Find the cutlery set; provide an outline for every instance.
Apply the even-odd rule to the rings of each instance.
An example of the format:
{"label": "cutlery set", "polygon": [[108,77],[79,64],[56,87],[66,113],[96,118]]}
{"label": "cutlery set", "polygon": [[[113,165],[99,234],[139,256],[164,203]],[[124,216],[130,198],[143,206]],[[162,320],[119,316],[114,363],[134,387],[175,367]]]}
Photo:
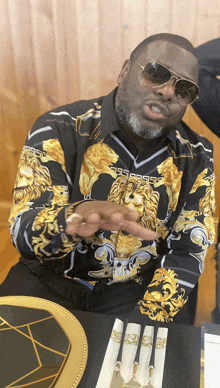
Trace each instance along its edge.
{"label": "cutlery set", "polygon": [[154,328],[153,341],[152,346],[151,355],[148,367],[149,373],[149,377],[147,385],[143,386],[136,379],[136,375],[139,364],[139,361],[143,336],[144,331],[145,327],[141,327],[141,330],[138,345],[133,363],[133,369],[132,378],[126,383],[124,383],[124,380],[121,375],[120,371],[122,363],[122,355],[125,338],[126,329],[127,325],[127,320],[124,324],[121,340],[120,346],[117,359],[115,366],[111,383],[110,388],[156,388],[152,384],[152,380],[153,374],[155,367],[155,356],[156,344],[158,329],[158,324],[156,324]]}

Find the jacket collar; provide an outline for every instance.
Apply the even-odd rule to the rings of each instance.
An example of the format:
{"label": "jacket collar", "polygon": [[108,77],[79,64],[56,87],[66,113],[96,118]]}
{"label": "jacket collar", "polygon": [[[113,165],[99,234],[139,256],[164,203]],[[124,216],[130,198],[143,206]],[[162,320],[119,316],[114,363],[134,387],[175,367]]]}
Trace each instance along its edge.
{"label": "jacket collar", "polygon": [[117,91],[118,88],[115,88],[111,93],[104,97],[101,108],[101,134],[104,138],[108,135],[117,130],[121,130],[121,127],[117,119],[115,109],[115,98]]}

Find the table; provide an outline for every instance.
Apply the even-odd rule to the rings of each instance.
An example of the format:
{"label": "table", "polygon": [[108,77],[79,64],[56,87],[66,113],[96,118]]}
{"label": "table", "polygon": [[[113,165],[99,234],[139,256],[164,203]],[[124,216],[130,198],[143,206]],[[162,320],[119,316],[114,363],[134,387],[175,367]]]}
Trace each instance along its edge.
{"label": "table", "polygon": [[[164,373],[163,384],[163,388],[200,388],[200,360],[201,338],[201,328],[188,325],[171,323],[161,323],[161,327],[168,327],[168,334]],[[112,329],[116,316],[84,312],[74,310],[70,310],[80,322],[84,329],[88,340],[88,358],[86,368],[78,387],[79,388],[95,388]]]}

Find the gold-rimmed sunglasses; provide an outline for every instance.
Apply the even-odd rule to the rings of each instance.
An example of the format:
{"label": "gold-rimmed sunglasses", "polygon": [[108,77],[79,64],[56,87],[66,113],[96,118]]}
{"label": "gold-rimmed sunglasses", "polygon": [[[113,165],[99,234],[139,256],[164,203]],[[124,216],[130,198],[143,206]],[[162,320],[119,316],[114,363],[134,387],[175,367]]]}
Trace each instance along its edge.
{"label": "gold-rimmed sunglasses", "polygon": [[177,74],[165,66],[159,63],[152,61],[148,63],[144,66],[135,60],[132,59],[130,60],[138,64],[142,69],[142,74],[144,81],[144,86],[148,87],[153,85],[153,87],[158,87],[166,85],[172,78],[176,78],[174,86],[175,94],[177,98],[178,103],[183,106],[188,106],[186,105],[191,104],[198,98],[199,92],[199,86],[195,83]]}

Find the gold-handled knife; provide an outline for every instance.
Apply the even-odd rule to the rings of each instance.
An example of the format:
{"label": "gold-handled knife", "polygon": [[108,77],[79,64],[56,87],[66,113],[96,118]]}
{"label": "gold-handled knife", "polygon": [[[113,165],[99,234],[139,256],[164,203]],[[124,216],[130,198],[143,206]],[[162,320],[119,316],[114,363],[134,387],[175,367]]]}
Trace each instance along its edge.
{"label": "gold-handled knife", "polygon": [[148,368],[149,368],[149,377],[148,384],[141,388],[154,388],[152,384],[152,380],[153,372],[155,368],[155,358],[156,344],[157,336],[159,325],[160,324],[156,324],[154,328],[154,332],[153,339],[151,355]]}
{"label": "gold-handled knife", "polygon": [[111,383],[110,388],[120,388],[123,386],[124,380],[121,375],[120,370],[122,362],[122,355],[123,347],[125,336],[126,329],[128,320],[126,320],[124,324],[122,334],[120,346],[118,355],[117,360],[115,364],[113,375]]}
{"label": "gold-handled knife", "polygon": [[143,333],[145,328],[145,326],[142,326],[140,332],[139,341],[135,357],[133,364],[133,371],[131,380],[120,387],[123,388],[136,388],[141,387],[141,385],[136,379],[136,373],[138,368],[140,355],[142,342]]}

